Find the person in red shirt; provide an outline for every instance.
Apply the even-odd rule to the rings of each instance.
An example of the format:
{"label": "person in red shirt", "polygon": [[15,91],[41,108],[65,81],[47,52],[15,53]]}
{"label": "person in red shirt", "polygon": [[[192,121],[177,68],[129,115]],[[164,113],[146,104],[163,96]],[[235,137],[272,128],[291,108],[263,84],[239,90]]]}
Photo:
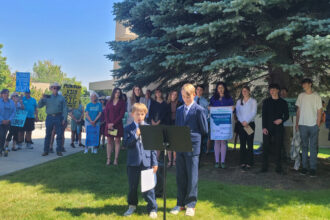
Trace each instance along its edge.
{"label": "person in red shirt", "polygon": [[110,165],[111,161],[111,154],[113,150],[114,144],[112,143],[115,143],[115,154],[114,165],[118,165],[118,154],[119,156],[121,138],[123,137],[123,125],[122,120],[124,116],[126,109],[126,104],[124,100],[123,99],[122,90],[119,88],[115,88],[112,93],[111,97],[106,106],[105,111],[105,124],[106,122],[105,130],[106,128],[105,133],[107,136],[107,160],[106,165]]}

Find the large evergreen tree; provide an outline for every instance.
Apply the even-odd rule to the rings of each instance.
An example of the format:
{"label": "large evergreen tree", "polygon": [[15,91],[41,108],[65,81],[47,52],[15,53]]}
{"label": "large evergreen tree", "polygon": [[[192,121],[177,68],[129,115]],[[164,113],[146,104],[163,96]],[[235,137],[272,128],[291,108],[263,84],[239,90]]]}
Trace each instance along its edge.
{"label": "large evergreen tree", "polygon": [[316,82],[318,91],[329,91],[330,37],[330,5],[328,0],[208,0],[125,0],[114,5],[114,13],[117,20],[123,23],[139,36],[136,40],[122,42],[109,42],[110,47],[114,52],[107,57],[111,60],[120,62],[120,69],[113,71],[113,75],[118,79],[118,84],[129,90],[135,84],[144,86],[154,82],[169,86],[177,86],[187,81],[195,83],[213,83],[220,80],[224,80],[234,87],[239,87],[243,84],[257,80],[278,83],[282,86],[290,87],[292,92],[296,94],[300,80],[304,77],[312,77]]}

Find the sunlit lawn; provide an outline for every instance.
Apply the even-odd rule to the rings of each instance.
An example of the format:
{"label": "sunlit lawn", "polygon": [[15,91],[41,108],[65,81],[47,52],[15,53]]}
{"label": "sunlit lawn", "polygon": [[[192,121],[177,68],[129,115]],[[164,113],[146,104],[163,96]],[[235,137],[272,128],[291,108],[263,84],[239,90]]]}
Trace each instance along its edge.
{"label": "sunlit lawn", "polygon": [[[11,174],[0,178],[0,220],[15,219],[93,219],[125,219],[121,216],[127,208],[126,197],[128,185],[127,181],[125,161],[126,152],[121,152],[120,167],[105,167],[105,151],[96,155],[86,155],[79,153]],[[197,206],[195,219],[296,219],[330,219],[330,190],[314,191],[291,191],[266,189],[259,187],[232,185],[214,181],[200,180],[199,185],[199,200]],[[176,203],[176,187],[174,175],[169,173],[168,190],[168,212]],[[129,219],[147,219],[145,208],[146,204],[140,196],[141,205],[136,214]],[[181,213],[176,217],[168,214],[168,219],[189,219]],[[159,219],[162,219],[162,200],[158,198],[159,212]]]}

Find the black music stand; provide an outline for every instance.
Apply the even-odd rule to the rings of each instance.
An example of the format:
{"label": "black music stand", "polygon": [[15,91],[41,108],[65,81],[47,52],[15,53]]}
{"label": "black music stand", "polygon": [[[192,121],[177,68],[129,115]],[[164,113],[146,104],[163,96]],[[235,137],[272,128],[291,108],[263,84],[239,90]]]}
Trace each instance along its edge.
{"label": "black music stand", "polygon": [[189,127],[179,126],[170,126],[160,125],[154,126],[148,125],[140,126],[141,134],[141,138],[143,145],[144,149],[149,150],[157,150],[164,151],[164,163],[163,186],[163,190],[164,210],[163,219],[166,220],[166,184],[167,162],[166,163],[167,155],[167,151],[188,152],[192,152],[192,146]]}

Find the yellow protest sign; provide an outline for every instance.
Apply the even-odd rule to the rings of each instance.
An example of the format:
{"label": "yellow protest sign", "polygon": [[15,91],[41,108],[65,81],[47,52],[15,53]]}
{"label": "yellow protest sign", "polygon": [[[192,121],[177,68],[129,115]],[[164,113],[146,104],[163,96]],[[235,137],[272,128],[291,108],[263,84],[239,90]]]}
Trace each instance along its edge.
{"label": "yellow protest sign", "polygon": [[62,95],[64,96],[68,107],[71,108],[78,108],[79,106],[79,102],[81,94],[81,86],[77,85],[74,85],[64,84],[62,91]]}

